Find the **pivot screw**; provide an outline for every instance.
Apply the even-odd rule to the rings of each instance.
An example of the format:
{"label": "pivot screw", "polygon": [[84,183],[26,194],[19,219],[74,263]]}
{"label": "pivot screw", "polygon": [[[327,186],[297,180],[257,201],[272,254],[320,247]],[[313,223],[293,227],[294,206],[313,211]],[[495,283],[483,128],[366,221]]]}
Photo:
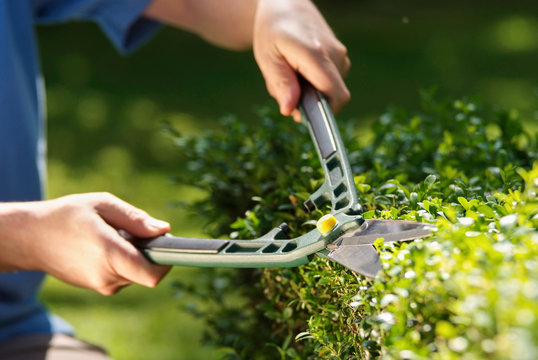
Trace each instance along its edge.
{"label": "pivot screw", "polygon": [[324,235],[328,233],[330,231],[336,226],[338,222],[336,218],[331,214],[326,214],[318,220],[316,225],[321,234]]}

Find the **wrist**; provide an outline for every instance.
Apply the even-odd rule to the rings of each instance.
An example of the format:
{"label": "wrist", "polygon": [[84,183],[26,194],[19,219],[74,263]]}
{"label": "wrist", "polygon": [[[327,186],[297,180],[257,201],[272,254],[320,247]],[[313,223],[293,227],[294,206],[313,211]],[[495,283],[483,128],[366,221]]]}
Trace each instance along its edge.
{"label": "wrist", "polygon": [[33,226],[37,221],[35,212],[34,210],[36,202],[15,202],[13,203],[0,203],[0,233],[3,235],[0,239],[0,271],[27,270],[36,270],[32,264],[30,252],[28,246],[30,247],[33,235],[31,235]]}

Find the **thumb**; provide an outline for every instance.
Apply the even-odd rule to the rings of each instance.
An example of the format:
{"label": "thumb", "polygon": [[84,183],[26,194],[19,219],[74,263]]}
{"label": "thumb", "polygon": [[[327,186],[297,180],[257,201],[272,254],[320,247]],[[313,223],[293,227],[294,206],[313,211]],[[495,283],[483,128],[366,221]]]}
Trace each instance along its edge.
{"label": "thumb", "polygon": [[117,229],[122,229],[135,236],[140,237],[151,237],[163,234],[170,230],[170,226],[167,222],[153,218],[144,211],[129,204],[110,194],[106,194],[99,199],[95,208],[97,212],[108,224]]}

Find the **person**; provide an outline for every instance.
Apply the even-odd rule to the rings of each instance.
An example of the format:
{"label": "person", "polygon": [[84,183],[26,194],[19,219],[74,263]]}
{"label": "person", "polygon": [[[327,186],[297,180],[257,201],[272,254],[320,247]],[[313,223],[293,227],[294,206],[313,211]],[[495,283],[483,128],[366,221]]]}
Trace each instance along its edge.
{"label": "person", "polygon": [[164,23],[195,33],[217,46],[238,50],[251,49],[265,80],[268,91],[276,100],[283,115],[299,119],[297,105],[300,94],[297,73],[301,75],[327,96],[334,110],[341,108],[349,99],[350,95],[343,79],[351,65],[345,47],[336,37],[311,0],[3,0],[0,4],[0,234],[0,358],[29,358],[33,355],[55,359],[64,356],[71,359],[107,358],[102,351],[72,337],[73,331],[65,321],[49,313],[36,299],[44,274],[50,274],[68,283],[110,295],[132,282],[154,288],[165,275],[170,267],[152,264],[128,241],[118,233],[120,229],[138,237],[150,237],[163,234],[171,230],[168,224],[108,193],[74,194],[51,200],[42,200],[45,176],[44,83],[41,75],[34,26],[74,20],[94,20],[122,53],[128,53],[144,43]]}

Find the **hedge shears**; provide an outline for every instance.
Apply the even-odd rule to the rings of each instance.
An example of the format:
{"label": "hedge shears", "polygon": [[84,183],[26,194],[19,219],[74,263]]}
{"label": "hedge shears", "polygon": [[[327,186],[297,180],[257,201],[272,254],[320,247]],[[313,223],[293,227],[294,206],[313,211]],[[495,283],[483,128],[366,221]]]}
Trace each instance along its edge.
{"label": "hedge shears", "polygon": [[289,227],[284,223],[258,238],[251,240],[236,240],[189,238],[174,236],[169,234],[149,239],[135,239],[134,244],[154,263],[166,265],[180,265],[204,267],[260,268],[271,267],[293,267],[308,263],[314,254],[334,261],[364,276],[375,277],[382,267],[379,254],[374,244],[379,239],[385,242],[395,242],[408,241],[429,236],[432,232],[429,224],[410,221],[371,219],[364,219],[361,215],[361,208],[347,155],[331,109],[325,97],[302,78],[300,108],[304,122],[308,126],[318,154],[325,176],[324,184],[314,192],[304,204],[309,212],[326,204],[331,203],[331,212],[318,219],[316,228],[301,236],[291,239],[287,235]]}

